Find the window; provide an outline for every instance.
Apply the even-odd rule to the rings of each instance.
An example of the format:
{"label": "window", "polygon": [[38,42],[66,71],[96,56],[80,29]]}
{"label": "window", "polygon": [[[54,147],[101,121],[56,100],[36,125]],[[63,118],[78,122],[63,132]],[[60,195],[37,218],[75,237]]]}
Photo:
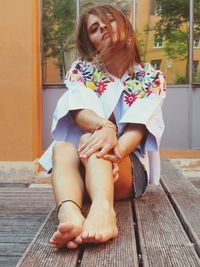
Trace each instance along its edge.
{"label": "window", "polygon": [[[179,84],[188,83],[188,76],[189,26],[189,1],[182,1],[181,6],[178,1],[170,0],[166,1],[156,0],[136,0],[136,30],[139,47],[141,55],[142,61],[146,62],[150,62],[157,68],[165,68],[161,70],[166,74],[168,84]],[[98,4],[108,3],[122,10],[128,17],[131,22],[133,21],[133,5],[134,1],[130,0],[109,0],[111,1],[98,0],[94,1],[90,0],[43,0],[43,60],[42,64],[43,74],[43,83],[48,84],[53,84],[62,83],[68,66],[73,62],[76,56],[75,45],[75,30],[77,17],[76,16],[76,4],[80,2],[80,9],[95,3]],[[193,77],[196,82],[200,83],[200,63],[194,63],[200,61],[200,19],[200,12],[199,1],[194,1],[194,23],[193,30],[194,34],[193,55],[194,64],[193,71]]]}
{"label": "window", "polygon": [[199,1],[194,1],[194,14],[193,33],[193,70],[193,83],[197,83],[200,84],[200,64],[199,66],[200,58],[200,6]]}
{"label": "window", "polygon": [[[77,17],[77,6],[78,0],[42,0],[43,6],[42,22],[43,30],[43,55],[42,64],[43,80],[43,84],[63,84],[64,79],[67,69],[70,65],[76,58],[75,39],[75,32]],[[113,0],[108,3],[111,4],[122,10],[128,17],[131,22],[132,20],[132,0],[124,0],[120,1],[116,0]],[[80,10],[84,7],[89,6],[95,4],[100,4],[107,3],[109,1],[98,0],[94,1],[88,0],[80,0]]]}
{"label": "window", "polygon": [[200,75],[199,62],[198,60],[194,60],[193,63],[193,82],[195,83],[199,83],[200,79]]}
{"label": "window", "polygon": [[196,38],[195,40],[194,38],[194,48],[200,48],[200,38]]}
{"label": "window", "polygon": [[132,21],[132,0],[112,0],[108,1],[104,0],[97,0],[93,1],[89,0],[80,0],[80,3],[81,9],[88,6],[96,4],[110,4],[116,7],[122,11],[129,17],[130,21]]}
{"label": "window", "polygon": [[[182,1],[181,6],[178,1],[170,0],[166,1],[160,0],[137,0],[136,22],[137,37],[142,59],[145,62],[151,62],[155,60],[161,60],[160,68],[164,72],[167,79],[167,84],[183,84],[188,82],[188,66],[189,58],[188,60],[189,42],[189,1]],[[194,59],[198,59],[199,55],[196,54]],[[158,65],[159,63],[155,61],[155,65]],[[200,49],[195,49],[196,53]]]}
{"label": "window", "polygon": [[153,47],[156,48],[162,48],[163,46],[163,37],[159,34],[155,34],[154,36],[154,40]]}
{"label": "window", "polygon": [[156,3],[155,6],[155,15],[159,15],[161,12],[161,3]]}
{"label": "window", "polygon": [[47,0],[43,0],[43,18],[42,16],[43,24],[43,62],[42,66],[43,76],[43,84],[57,84],[62,83],[67,69],[74,59],[75,55],[75,41],[74,34],[76,22],[76,1],[68,0],[53,0],[55,1]]}
{"label": "window", "polygon": [[62,82],[64,79],[65,72],[64,67],[62,64],[60,65],[59,66],[59,73],[60,81]]}
{"label": "window", "polygon": [[197,75],[199,63],[200,62],[196,60],[194,61],[193,62],[193,74],[194,76]]}
{"label": "window", "polygon": [[161,11],[161,3],[156,2],[155,0],[151,0],[151,15],[155,16],[153,15],[159,15]]}
{"label": "window", "polygon": [[151,65],[155,68],[153,69],[160,70],[161,66],[161,60],[151,60]]}

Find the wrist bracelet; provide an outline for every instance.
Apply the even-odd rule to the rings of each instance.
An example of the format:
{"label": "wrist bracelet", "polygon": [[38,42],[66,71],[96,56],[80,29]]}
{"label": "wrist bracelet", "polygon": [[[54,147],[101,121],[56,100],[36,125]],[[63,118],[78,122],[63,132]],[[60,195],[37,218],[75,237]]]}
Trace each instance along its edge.
{"label": "wrist bracelet", "polygon": [[111,122],[107,121],[104,122],[100,124],[93,130],[92,130],[91,134],[95,133],[94,132],[99,130],[105,127],[108,127],[114,129],[117,133],[117,128],[115,124]]}

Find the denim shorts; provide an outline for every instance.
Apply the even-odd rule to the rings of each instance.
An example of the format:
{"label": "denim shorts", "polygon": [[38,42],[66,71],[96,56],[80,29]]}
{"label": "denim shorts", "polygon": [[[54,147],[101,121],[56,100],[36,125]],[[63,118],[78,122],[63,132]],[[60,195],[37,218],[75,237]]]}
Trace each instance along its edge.
{"label": "denim shorts", "polygon": [[144,195],[147,189],[148,183],[148,178],[147,173],[144,166],[138,158],[133,152],[130,156],[132,167],[133,186],[133,191],[131,195],[128,199],[131,200],[140,197]]}

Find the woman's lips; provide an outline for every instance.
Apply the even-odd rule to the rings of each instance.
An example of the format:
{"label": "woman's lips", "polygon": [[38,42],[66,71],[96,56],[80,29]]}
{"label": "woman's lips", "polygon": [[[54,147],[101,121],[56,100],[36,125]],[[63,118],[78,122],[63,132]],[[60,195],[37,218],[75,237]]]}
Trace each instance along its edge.
{"label": "woman's lips", "polygon": [[109,33],[105,33],[102,38],[102,40],[103,40],[110,36],[110,34]]}

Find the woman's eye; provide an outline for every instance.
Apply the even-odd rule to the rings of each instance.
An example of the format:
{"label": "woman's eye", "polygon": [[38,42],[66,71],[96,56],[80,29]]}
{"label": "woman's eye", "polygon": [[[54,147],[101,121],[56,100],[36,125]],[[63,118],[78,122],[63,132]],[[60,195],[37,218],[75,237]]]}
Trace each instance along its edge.
{"label": "woman's eye", "polygon": [[91,29],[91,33],[95,33],[97,31],[97,27]]}

